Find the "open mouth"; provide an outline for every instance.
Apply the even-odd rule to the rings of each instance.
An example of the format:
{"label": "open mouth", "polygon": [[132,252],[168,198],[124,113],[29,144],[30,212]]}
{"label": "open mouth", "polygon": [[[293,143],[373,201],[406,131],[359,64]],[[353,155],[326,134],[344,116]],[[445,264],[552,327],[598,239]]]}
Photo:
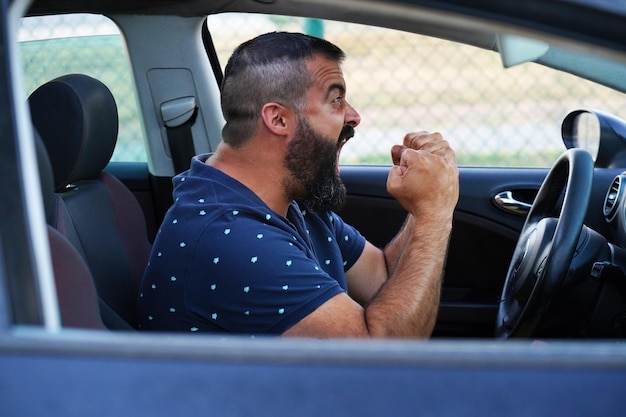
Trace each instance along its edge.
{"label": "open mouth", "polygon": [[337,176],[340,170],[339,167],[339,159],[341,151],[343,147],[347,142],[349,140],[354,136],[354,128],[349,125],[344,125],[340,133],[337,145],[336,169]]}
{"label": "open mouth", "polygon": [[341,147],[346,142],[354,136],[354,128],[350,125],[346,124],[342,129],[339,136],[338,142],[338,146]]}

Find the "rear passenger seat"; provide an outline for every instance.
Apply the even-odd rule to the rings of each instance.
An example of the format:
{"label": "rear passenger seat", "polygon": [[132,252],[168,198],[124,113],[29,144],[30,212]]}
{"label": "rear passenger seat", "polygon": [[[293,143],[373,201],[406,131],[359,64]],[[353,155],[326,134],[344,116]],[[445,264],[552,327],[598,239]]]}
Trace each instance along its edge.
{"label": "rear passenger seat", "polygon": [[104,170],[113,152],[117,140],[118,126],[117,106],[111,92],[103,83],[86,75],[72,74],[57,78],[43,85],[33,92],[28,99],[34,126],[40,135],[49,155],[54,175],[55,191],[63,201],[63,205],[53,222],[56,228],[72,242],[83,256],[92,273],[100,301],[101,316],[107,327],[115,329],[137,328],[136,299],[138,288],[150,251],[145,219],[139,204],[131,192],[116,178]]}

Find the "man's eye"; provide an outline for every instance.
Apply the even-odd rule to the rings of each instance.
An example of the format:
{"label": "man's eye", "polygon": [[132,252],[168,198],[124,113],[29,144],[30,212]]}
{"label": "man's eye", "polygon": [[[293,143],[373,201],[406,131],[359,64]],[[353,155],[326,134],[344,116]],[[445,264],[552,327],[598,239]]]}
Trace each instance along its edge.
{"label": "man's eye", "polygon": [[333,101],[335,103],[340,103],[343,99],[343,97],[341,96],[336,97]]}

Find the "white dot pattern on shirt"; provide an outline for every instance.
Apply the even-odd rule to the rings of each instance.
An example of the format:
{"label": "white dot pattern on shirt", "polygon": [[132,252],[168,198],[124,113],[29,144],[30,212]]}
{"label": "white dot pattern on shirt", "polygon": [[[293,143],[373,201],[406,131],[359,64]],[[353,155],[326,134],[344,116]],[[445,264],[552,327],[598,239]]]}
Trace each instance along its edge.
{"label": "white dot pattern on shirt", "polygon": [[[233,228],[225,228],[223,232],[226,236],[231,234]],[[283,315],[286,311],[284,307],[281,307],[276,310],[279,315]],[[211,319],[217,321],[219,316],[217,312],[211,313]],[[268,212],[265,216],[265,221],[270,222],[273,216]],[[284,262],[287,267],[291,267],[293,263],[292,259],[288,259]],[[250,262],[255,263],[259,262],[258,256],[254,256],[250,258]],[[242,288],[244,293],[248,293],[252,290],[250,286],[246,286]],[[214,292],[217,290],[217,284],[210,284],[210,290]],[[219,263],[220,259],[217,255],[212,261],[215,266]],[[199,327],[194,326],[189,329],[192,333],[199,331]],[[260,240],[264,238],[264,233],[257,233],[256,238]],[[239,216],[240,210],[232,210],[232,216]],[[201,209],[198,213],[199,216],[204,216],[207,214],[205,210]],[[181,250],[188,245],[184,241],[179,243]],[[281,287],[283,291],[289,291],[289,285],[286,284]],[[169,280],[173,283],[177,281],[176,276],[172,275]],[[244,316],[251,316],[251,311],[245,309]],[[332,236],[327,236],[327,242],[332,244],[333,240]],[[175,307],[169,307],[169,313],[176,313]],[[334,223],[334,215],[329,215],[329,222]],[[323,261],[327,265],[331,265],[331,260],[327,259]],[[158,251],[156,257],[163,257],[162,251]],[[158,289],[156,285],[152,283],[151,288],[154,290]],[[344,240],[349,242],[349,236],[345,234]],[[178,224],[178,219],[173,219],[172,224]],[[148,315],[148,320],[154,320],[153,315]],[[291,235],[294,241],[299,241],[295,235]],[[205,203],[204,199],[198,199],[198,203]],[[307,216],[307,210],[301,212],[303,216]],[[317,265],[313,267],[317,271],[321,271]],[[288,242],[291,247],[295,246],[293,242]],[[317,284],[316,288],[321,290],[321,285]],[[343,265],[344,267],[348,264],[344,259]],[[307,228],[305,233],[310,234],[310,232]],[[183,177],[181,181],[186,180]],[[143,297],[143,293],[139,296]]]}

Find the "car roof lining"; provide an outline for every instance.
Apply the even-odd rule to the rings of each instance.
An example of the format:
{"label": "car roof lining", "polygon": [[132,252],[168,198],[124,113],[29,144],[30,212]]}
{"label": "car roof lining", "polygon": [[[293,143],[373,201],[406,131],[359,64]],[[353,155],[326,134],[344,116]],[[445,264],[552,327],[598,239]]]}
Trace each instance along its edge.
{"label": "car roof lining", "polygon": [[[302,16],[302,10],[306,10],[306,17],[343,21],[385,27],[434,37],[470,45],[487,50],[498,51],[498,33],[503,33],[533,37],[536,27],[515,27],[511,18],[503,20],[512,24],[489,22],[486,2],[476,0],[471,11],[475,19],[453,13],[464,5],[455,0],[425,1],[387,1],[382,8],[380,2],[365,0],[345,0],[341,2],[329,0],[180,0],[176,2],[160,0],[134,0],[123,2],[112,2],[105,0],[95,0],[87,2],[79,0],[34,0],[27,15],[70,13],[95,13],[107,15],[175,15],[183,17],[196,17],[229,12],[238,12]],[[622,91],[626,91],[626,78],[621,67],[612,60],[615,55],[609,52],[606,59],[594,57],[593,70],[589,70],[588,57],[566,50],[557,36],[550,40],[552,46],[546,54],[535,61],[546,66],[566,71]],[[568,2],[575,7],[583,1]],[[618,69],[618,76],[607,76]],[[412,7],[408,7],[403,3],[413,3]],[[471,7],[465,6],[466,13]],[[423,4],[419,8],[414,4]]]}
{"label": "car roof lining", "polygon": [[[43,1],[35,0],[28,11],[27,16],[69,13],[94,13],[108,15],[175,15],[183,17],[198,17],[229,12],[239,12],[296,16],[302,16],[303,3],[314,4],[318,6],[307,8],[306,17],[343,21],[368,25],[381,26],[409,32],[413,32],[469,44],[485,49],[496,50],[496,33],[487,22],[475,22],[465,16],[461,17],[427,9],[408,8],[399,2],[389,2],[382,10],[377,3],[366,0],[357,0],[358,9],[356,12],[354,0],[339,2],[287,0],[268,5],[261,0],[215,0],[210,2],[198,0],[183,0],[178,2],[141,0],[122,2],[66,0]],[[319,7],[319,3],[324,3],[324,7]]]}
{"label": "car roof lining", "polygon": [[[558,35],[563,29],[557,27],[552,15],[540,17],[544,20],[530,21],[518,16],[523,12],[530,13],[531,5],[495,5],[487,0],[475,0],[469,5],[460,0],[390,0],[383,2],[372,0],[344,0],[340,2],[332,0],[179,0],[175,2],[162,0],[133,0],[122,2],[113,2],[105,0],[34,0],[27,12],[28,16],[68,13],[95,13],[107,15],[175,15],[183,17],[197,17],[226,12],[240,12],[299,16],[306,9],[306,17],[352,22],[398,29],[465,43],[485,49],[496,50],[496,33],[509,33],[524,36],[539,30]],[[551,0],[540,0],[547,10],[548,3],[554,3],[551,8],[568,6],[569,13],[599,13],[603,19],[603,24],[609,29],[616,25],[623,26],[623,21],[614,18],[600,10],[579,5],[583,0],[574,3]],[[578,28],[574,28],[573,34],[579,33]],[[622,40],[618,37],[620,46]]]}

